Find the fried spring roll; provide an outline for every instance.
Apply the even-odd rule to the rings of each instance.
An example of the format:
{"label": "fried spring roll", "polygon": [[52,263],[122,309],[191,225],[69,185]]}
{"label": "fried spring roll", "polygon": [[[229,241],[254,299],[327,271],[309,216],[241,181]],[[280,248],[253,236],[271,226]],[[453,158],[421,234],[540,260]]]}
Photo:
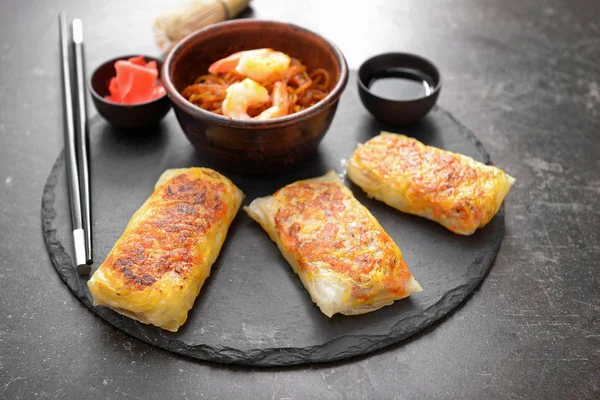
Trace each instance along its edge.
{"label": "fried spring roll", "polygon": [[366,192],[368,196],[375,198],[401,211],[430,219],[458,234],[469,235],[487,224],[496,214],[515,180],[501,169],[481,163],[467,156],[425,145],[417,140],[402,135],[383,132],[358,147],[346,165],[349,178]]}
{"label": "fried spring roll", "polygon": [[171,331],[176,331],[183,325],[192,306],[218,255],[227,235],[228,229],[239,209],[244,195],[230,180],[213,170],[201,168],[167,170],[161,175],[152,194],[132,217],[123,234],[118,240],[104,262],[99,267],[87,283],[96,306],[106,306],[133,319]]}
{"label": "fried spring roll", "polygon": [[356,200],[352,193],[342,182],[335,172],[331,171],[322,177],[295,182],[279,190],[272,196],[256,199],[244,210],[259,223],[278,246],[284,257],[298,275],[312,299],[324,314],[330,317],[337,313],[348,315],[360,314],[373,311],[422,290],[420,285],[411,274],[398,247],[370,212]]}

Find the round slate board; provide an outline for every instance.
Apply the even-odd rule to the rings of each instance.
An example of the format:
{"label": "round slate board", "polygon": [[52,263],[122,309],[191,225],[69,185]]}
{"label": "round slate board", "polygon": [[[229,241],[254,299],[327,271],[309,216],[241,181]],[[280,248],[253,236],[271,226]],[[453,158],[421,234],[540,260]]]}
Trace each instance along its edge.
{"label": "round slate board", "polygon": [[[106,308],[94,308],[86,284],[88,277],[77,276],[72,260],[71,230],[63,154],[52,168],[44,189],[42,204],[43,234],[54,266],[67,285],[83,303],[112,325],[143,341],[176,353],[214,362],[267,366],[277,366],[336,360],[367,353],[399,341],[423,329],[442,317],[463,301],[485,276],[497,253],[504,231],[503,210],[483,229],[468,237],[459,236],[428,220],[401,213],[379,202],[368,199],[358,187],[345,180],[360,202],[366,205],[400,247],[412,273],[423,287],[424,291],[372,313],[350,317],[337,315],[330,319],[321,313],[266,233],[241,210],[231,227],[225,245],[184,326],[175,334],[128,319]],[[98,116],[90,121],[93,224],[95,268],[101,263],[124,230],[130,218],[152,192],[154,183],[165,169],[192,166],[208,166],[187,141],[172,112],[159,126],[141,136],[118,132]],[[342,161],[350,156],[358,143],[368,140],[381,130],[400,131],[380,124],[369,115],[360,103],[355,86],[356,76],[353,72],[333,123],[314,157],[292,170],[269,176],[249,176],[226,175],[246,193],[245,205],[258,196],[269,195],[288,183],[321,175],[332,169],[343,173]],[[421,123],[400,130],[428,144],[462,153],[488,163],[489,157],[474,135],[447,112],[437,106]]]}

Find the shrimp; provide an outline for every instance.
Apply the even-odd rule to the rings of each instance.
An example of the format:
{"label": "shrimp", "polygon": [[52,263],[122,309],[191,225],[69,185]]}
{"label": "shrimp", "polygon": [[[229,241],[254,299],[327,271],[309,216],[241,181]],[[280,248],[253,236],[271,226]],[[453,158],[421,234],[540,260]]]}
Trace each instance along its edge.
{"label": "shrimp", "polygon": [[[273,88],[273,92],[270,98],[266,88],[248,77],[241,82],[230,85],[226,90],[227,94],[222,104],[222,112],[224,116],[240,119],[252,119],[263,120],[287,115],[289,106],[289,99],[287,91],[287,85],[282,82],[276,82]],[[257,116],[253,118],[249,116],[247,111],[249,107],[263,105],[270,100],[272,100],[272,106],[265,110]]]}
{"label": "shrimp", "polygon": [[255,118],[261,120],[274,118],[288,115],[289,105],[289,95],[287,89],[287,84],[281,81],[277,81],[273,86],[272,95],[271,93],[272,106],[261,113]]}
{"label": "shrimp", "polygon": [[242,119],[251,119],[246,110],[251,106],[258,106],[268,102],[270,98],[267,89],[263,86],[249,78],[247,78],[242,81],[229,86],[226,91],[226,96],[222,103],[222,112],[224,116]]}
{"label": "shrimp", "polygon": [[238,73],[260,83],[265,83],[274,82],[281,79],[286,70],[289,68],[291,60],[289,56],[284,53],[268,48],[258,49],[238,52],[217,61],[209,67],[209,72],[214,74],[221,73],[225,73],[234,70]]}

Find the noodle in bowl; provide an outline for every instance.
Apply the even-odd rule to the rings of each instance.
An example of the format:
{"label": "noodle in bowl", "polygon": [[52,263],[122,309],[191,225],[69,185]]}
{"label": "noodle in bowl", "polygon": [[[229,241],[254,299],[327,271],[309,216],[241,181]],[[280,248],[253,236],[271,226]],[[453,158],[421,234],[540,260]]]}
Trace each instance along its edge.
{"label": "noodle in bowl", "polygon": [[[327,131],[335,113],[339,99],[348,81],[348,68],[342,53],[334,44],[317,34],[294,25],[275,21],[237,20],[217,24],[193,33],[179,43],[168,55],[163,66],[163,84],[172,103],[178,120],[185,134],[207,163],[244,173],[264,173],[295,165],[312,154]],[[289,55],[292,59],[291,66],[299,67],[312,80],[313,92],[310,105],[302,102],[302,91],[307,92],[301,85],[292,84],[288,88],[293,106],[289,114],[270,119],[247,119],[233,118],[221,115],[219,110],[226,88],[242,79],[236,73],[220,75],[221,82],[210,81],[207,71],[214,62],[238,52],[262,48],[271,48]],[[188,100],[182,93],[189,85],[204,84],[217,84],[217,100],[205,109]],[[252,118],[261,108],[248,111]]]}
{"label": "noodle in bowl", "polygon": [[[284,72],[274,80],[261,81],[259,84],[266,89],[268,94],[272,96],[276,82],[281,82],[285,84],[286,108],[285,116],[307,108],[324,99],[330,89],[331,78],[328,71],[321,67],[311,72],[298,58],[289,58],[286,54],[277,52],[270,49],[259,49],[266,50],[285,55],[289,62],[289,66],[285,67]],[[210,73],[202,75],[195,79],[193,84],[187,86],[181,93],[184,97],[201,108],[219,114],[224,115],[222,104],[230,93],[229,88],[234,85],[243,81],[247,76],[243,73],[235,70],[233,64],[229,63],[228,70],[221,73]],[[262,112],[273,106],[273,99],[250,108],[248,119],[260,116]],[[223,60],[218,60],[214,65]]]}

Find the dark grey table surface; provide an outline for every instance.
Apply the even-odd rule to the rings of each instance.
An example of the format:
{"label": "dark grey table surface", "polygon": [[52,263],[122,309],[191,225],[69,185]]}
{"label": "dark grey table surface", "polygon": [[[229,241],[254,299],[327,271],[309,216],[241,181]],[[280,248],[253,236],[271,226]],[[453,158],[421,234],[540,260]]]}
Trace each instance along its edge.
{"label": "dark grey table surface", "polygon": [[88,70],[114,55],[133,53],[158,54],[149,28],[154,17],[175,1],[33,2],[2,0],[0,11],[0,399],[71,398],[189,398],[323,399],[504,398],[509,399],[600,398],[600,62],[600,2],[591,0],[443,0],[295,1],[253,0],[252,16],[293,22],[323,34],[339,45],[353,69],[372,54],[389,51],[408,51],[422,54],[439,64],[445,78],[440,103],[476,133],[496,163],[518,179],[506,201],[506,235],[494,267],[479,289],[450,316],[407,341],[365,357],[338,363],[279,369],[253,369],[204,363],[171,354],[133,339],[94,316],[67,289],[51,265],[43,243],[40,225],[40,204],[43,185],[50,168],[63,145],[59,65],[57,50],[57,14],[61,9],[84,20]]}

